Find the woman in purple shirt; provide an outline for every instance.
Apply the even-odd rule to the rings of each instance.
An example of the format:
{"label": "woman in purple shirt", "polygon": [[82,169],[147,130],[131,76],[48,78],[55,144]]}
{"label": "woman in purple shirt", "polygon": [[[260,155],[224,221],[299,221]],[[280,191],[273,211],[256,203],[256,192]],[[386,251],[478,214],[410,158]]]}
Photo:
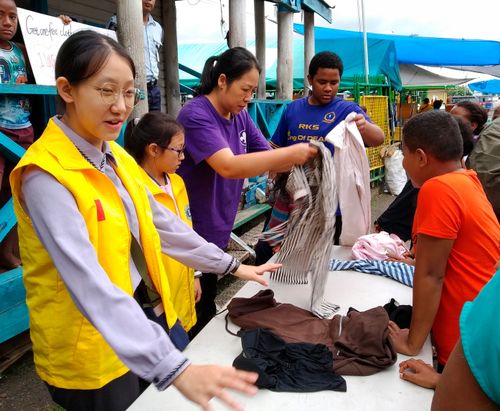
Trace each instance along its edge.
{"label": "woman in purple shirt", "polygon": [[[177,119],[185,128],[185,159],[178,171],[186,183],[192,215],[193,227],[195,231],[208,241],[214,243],[224,250],[228,245],[243,185],[243,179],[261,174],[267,171],[282,171],[290,169],[294,164],[303,164],[317,152],[306,143],[271,151],[268,143],[245,110],[258,84],[260,69],[259,63],[251,53],[244,48],[236,47],[208,59],[205,64],[197,97],[185,105],[180,112]],[[198,322],[192,330],[192,338],[207,324],[216,312],[215,302],[217,275],[205,272],[201,279],[202,291],[202,299],[197,305]]]}

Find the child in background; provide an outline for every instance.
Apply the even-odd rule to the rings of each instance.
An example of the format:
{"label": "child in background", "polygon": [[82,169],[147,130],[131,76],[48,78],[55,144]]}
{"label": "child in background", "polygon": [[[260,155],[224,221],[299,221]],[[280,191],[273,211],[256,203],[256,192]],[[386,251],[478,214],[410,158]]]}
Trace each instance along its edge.
{"label": "child in background", "polygon": [[[18,24],[17,8],[14,0],[0,0],[0,84],[19,84],[28,82],[28,67],[24,47],[10,41],[16,33]],[[26,149],[33,143],[34,133],[30,120],[30,103],[28,98],[21,94],[0,94],[0,132]],[[18,266],[22,263],[17,255],[17,245],[18,239],[16,230],[12,229],[0,247],[0,267],[10,269]],[[15,164],[9,162],[0,154],[0,207],[4,205],[11,195],[8,177]]]}
{"label": "child in background", "polygon": [[500,227],[475,172],[462,167],[463,144],[458,124],[451,114],[438,110],[433,110],[414,117],[407,122],[403,130],[403,165],[414,186],[420,188],[414,220],[412,238],[416,259],[413,293],[413,311],[410,329],[400,330],[395,323],[389,322],[390,335],[398,352],[407,355],[416,355],[421,349],[431,329],[437,352],[439,368],[444,368],[449,356],[459,337],[459,314],[465,302],[473,300],[482,288],[492,278],[500,252]]}
{"label": "child in background", "polygon": [[[166,207],[192,228],[192,224],[186,188],[181,177],[175,173],[184,157],[184,132],[182,126],[172,117],[162,112],[151,112],[146,114],[140,119],[135,119],[129,122],[125,134],[125,148],[143,169],[144,184],[153,195],[157,201]],[[164,254],[163,255],[163,262],[169,281],[172,303],[185,331],[189,331],[196,322],[195,303],[201,299],[201,288],[199,278],[194,278],[194,270]]]}

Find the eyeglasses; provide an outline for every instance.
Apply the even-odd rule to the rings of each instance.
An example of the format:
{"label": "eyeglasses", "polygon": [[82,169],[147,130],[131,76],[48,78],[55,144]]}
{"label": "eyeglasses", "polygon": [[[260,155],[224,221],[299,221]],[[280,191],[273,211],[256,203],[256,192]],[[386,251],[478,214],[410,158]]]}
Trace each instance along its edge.
{"label": "eyeglasses", "polygon": [[180,158],[184,155],[185,147],[184,147],[180,149],[176,149],[171,147],[166,147],[164,148],[177,153],[178,158]]}
{"label": "eyeglasses", "polygon": [[96,90],[99,91],[103,103],[109,105],[115,104],[118,101],[119,93],[121,93],[124,99],[125,105],[130,108],[133,108],[141,99],[142,93],[140,89],[136,88],[122,89],[118,89],[115,85],[106,83],[100,87],[95,87]]}

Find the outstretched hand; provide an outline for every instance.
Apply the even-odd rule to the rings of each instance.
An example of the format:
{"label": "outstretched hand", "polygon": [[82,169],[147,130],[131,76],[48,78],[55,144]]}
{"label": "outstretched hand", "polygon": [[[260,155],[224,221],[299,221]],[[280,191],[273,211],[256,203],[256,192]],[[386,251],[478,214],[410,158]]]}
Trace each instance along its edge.
{"label": "outstretched hand", "polygon": [[259,266],[253,266],[241,264],[237,271],[233,275],[241,279],[249,281],[254,281],[263,285],[267,287],[269,283],[261,276],[266,272],[274,272],[283,265],[280,264],[267,263]]}
{"label": "outstretched hand", "polygon": [[288,147],[288,148],[292,154],[291,159],[294,165],[301,165],[308,161],[310,158],[315,157],[318,153],[318,149],[314,145],[307,143],[299,143]]}
{"label": "outstretched hand", "polygon": [[389,253],[388,252],[386,261],[402,262],[407,264],[410,265],[415,266],[415,259],[411,253],[409,252],[405,252],[402,257]]}
{"label": "outstretched hand", "polygon": [[425,388],[435,389],[440,379],[440,374],[430,365],[419,359],[412,358],[402,362],[399,365],[400,378]]}
{"label": "outstretched hand", "polygon": [[227,367],[215,365],[190,365],[174,380],[173,385],[188,399],[201,406],[204,411],[209,411],[212,409],[209,403],[211,399],[215,397],[228,405],[233,410],[243,410],[243,406],[235,401],[225,390],[226,387],[246,394],[253,395],[258,391],[254,384],[258,378],[258,374],[244,371],[237,370],[232,367]]}

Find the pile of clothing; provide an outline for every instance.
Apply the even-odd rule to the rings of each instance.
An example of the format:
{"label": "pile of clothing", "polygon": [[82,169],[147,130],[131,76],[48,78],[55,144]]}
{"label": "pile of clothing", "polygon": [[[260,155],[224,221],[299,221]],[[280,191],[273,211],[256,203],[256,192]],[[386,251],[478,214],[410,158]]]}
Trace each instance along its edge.
{"label": "pile of clothing", "polygon": [[[245,330],[265,329],[266,331],[254,331],[250,336],[251,344],[244,343],[244,349],[235,366],[256,371],[263,376],[261,381],[268,381],[265,387],[269,388],[269,374],[274,375],[274,389],[278,389],[283,382],[277,382],[276,378],[284,374],[288,376],[283,380],[286,387],[291,385],[302,390],[317,390],[325,381],[329,381],[330,387],[321,389],[336,389],[341,387],[338,379],[333,377],[340,375],[368,376],[376,373],[394,364],[397,358],[397,354],[389,338],[388,324],[389,318],[387,311],[381,306],[362,312],[351,309],[346,316],[336,315],[331,320],[318,318],[310,312],[290,304],[276,302],[273,291],[268,289],[259,292],[251,298],[234,298],[228,306],[228,316],[231,321]],[[321,368],[321,376],[312,381],[312,387],[303,386],[307,380],[296,375],[303,370],[307,373]],[[290,375],[286,374],[286,369],[292,369],[296,371],[293,384],[290,384]],[[259,337],[271,342],[273,349],[268,350],[266,342],[258,342]],[[299,359],[298,365],[293,365],[290,358]],[[296,346],[288,347],[289,344],[307,344],[304,346]],[[313,364],[306,365],[308,356]],[[268,332],[277,337],[276,339],[269,337]],[[295,353],[290,357],[291,352]]]}

